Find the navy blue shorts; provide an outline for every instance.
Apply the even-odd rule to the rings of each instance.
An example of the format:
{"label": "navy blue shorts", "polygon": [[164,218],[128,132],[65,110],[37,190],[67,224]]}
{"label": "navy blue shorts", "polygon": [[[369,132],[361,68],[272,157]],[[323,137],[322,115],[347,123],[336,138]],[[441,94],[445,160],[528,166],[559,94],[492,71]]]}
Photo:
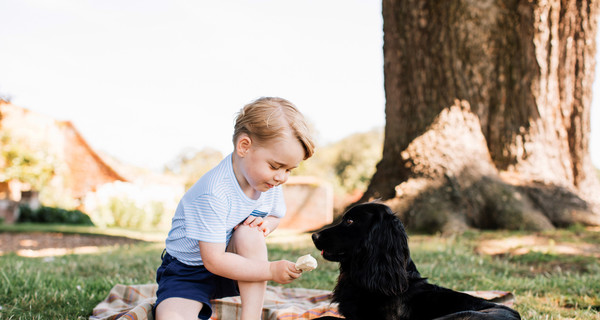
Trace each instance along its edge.
{"label": "navy blue shorts", "polygon": [[189,299],[203,303],[203,307],[199,314],[199,319],[209,319],[212,313],[212,306],[209,300],[225,297],[239,295],[239,290],[236,281],[216,275],[207,270],[204,266],[189,266],[179,261],[164,251],[161,265],[157,270],[156,280],[158,284],[157,299],[154,309],[161,302],[166,299],[176,297]]}

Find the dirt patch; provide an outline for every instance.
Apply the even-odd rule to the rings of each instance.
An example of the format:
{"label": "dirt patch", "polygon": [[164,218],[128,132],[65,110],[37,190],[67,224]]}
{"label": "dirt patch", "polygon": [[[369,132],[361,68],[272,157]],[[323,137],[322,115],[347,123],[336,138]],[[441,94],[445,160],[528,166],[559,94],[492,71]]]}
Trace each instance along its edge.
{"label": "dirt patch", "polygon": [[559,242],[551,238],[537,235],[531,235],[529,236],[517,236],[501,239],[482,240],[475,250],[477,253],[489,255],[523,255],[531,252],[535,252],[547,254],[576,255],[600,258],[600,246],[586,243],[579,243]]}
{"label": "dirt patch", "polygon": [[40,232],[22,233],[2,232],[0,235],[0,255],[15,251],[20,256],[34,257],[51,256],[78,253],[91,253],[96,252],[102,247],[132,244],[142,242],[139,240],[123,237],[96,235],[66,234],[64,233],[44,233]]}
{"label": "dirt patch", "polygon": [[477,253],[507,258],[528,268],[520,270],[527,273],[550,274],[566,272],[581,273],[593,272],[592,267],[600,256],[600,247],[595,234],[572,234],[567,238],[559,233],[552,234],[542,234],[515,236],[499,239],[481,240],[479,244],[475,249]]}

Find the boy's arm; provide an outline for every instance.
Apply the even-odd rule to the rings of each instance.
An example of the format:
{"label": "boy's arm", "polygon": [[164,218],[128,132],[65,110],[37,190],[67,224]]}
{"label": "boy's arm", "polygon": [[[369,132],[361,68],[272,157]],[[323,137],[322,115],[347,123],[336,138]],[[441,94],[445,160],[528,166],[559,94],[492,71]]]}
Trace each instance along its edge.
{"label": "boy's arm", "polygon": [[226,245],[223,243],[212,243],[199,241],[199,244],[204,266],[211,272],[226,278],[243,281],[273,281],[284,284],[289,283],[299,276],[299,272],[295,267],[295,263],[285,260],[273,261],[273,262],[249,259],[237,254],[226,251]]}

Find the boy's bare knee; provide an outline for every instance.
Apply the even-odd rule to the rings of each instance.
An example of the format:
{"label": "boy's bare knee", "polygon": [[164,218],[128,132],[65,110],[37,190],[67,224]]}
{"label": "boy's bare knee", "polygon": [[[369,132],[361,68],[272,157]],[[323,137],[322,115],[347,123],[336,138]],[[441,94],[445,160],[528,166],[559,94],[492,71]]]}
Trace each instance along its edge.
{"label": "boy's bare knee", "polygon": [[265,240],[263,233],[256,228],[243,225],[240,225],[233,233],[228,249],[230,251],[245,257],[257,259],[267,260],[267,252]]}
{"label": "boy's bare knee", "polygon": [[168,298],[161,302],[156,308],[156,313],[155,318],[158,320],[176,320],[183,319],[181,320],[192,319],[198,319],[198,315],[203,306],[203,304],[197,301],[181,298]]}

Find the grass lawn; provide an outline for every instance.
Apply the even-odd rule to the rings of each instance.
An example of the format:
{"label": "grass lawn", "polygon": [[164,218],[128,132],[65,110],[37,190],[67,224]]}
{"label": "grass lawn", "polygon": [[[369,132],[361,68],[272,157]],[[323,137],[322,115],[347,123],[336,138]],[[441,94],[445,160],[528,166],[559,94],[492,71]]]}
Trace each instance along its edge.
{"label": "grass lawn", "polygon": [[[600,264],[598,258],[584,254],[574,255],[553,252],[520,254],[510,253],[493,256],[475,253],[475,248],[484,241],[512,237],[527,237],[529,233],[507,232],[469,232],[458,236],[447,237],[424,235],[413,235],[410,239],[412,256],[423,276],[428,277],[431,282],[459,290],[504,290],[513,292],[516,298],[516,308],[524,319],[600,319]],[[96,253],[90,254],[32,258],[21,257],[11,253],[0,256],[0,319],[87,319],[95,305],[105,298],[111,288],[116,284],[141,284],[154,282],[154,275],[163,245],[159,242],[147,242],[133,245],[105,248]],[[319,259],[319,268],[315,271],[307,273],[289,286],[325,289],[333,289],[338,272],[337,264],[323,261],[307,236],[294,236],[290,239],[284,233],[272,237],[269,244],[271,260],[286,259],[294,261],[298,256],[310,253]],[[564,242],[600,246],[600,232],[579,228],[538,234],[557,246]],[[85,230],[86,234],[100,231]]]}

